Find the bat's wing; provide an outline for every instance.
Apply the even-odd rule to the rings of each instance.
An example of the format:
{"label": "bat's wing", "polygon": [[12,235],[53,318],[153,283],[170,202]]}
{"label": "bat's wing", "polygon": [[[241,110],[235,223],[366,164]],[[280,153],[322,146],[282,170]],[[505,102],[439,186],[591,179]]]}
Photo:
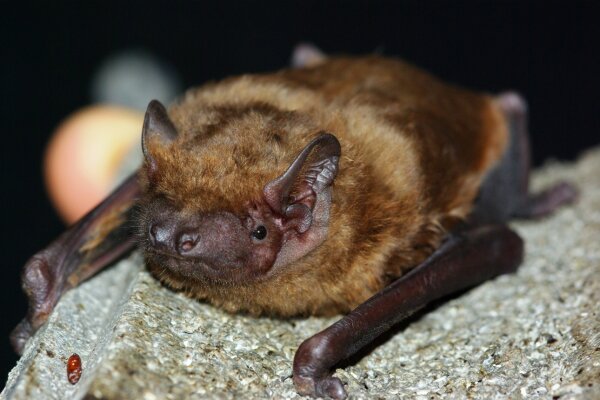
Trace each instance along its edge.
{"label": "bat's wing", "polygon": [[111,195],[66,231],[47,247],[36,254],[26,263],[22,276],[23,288],[29,299],[29,309],[26,317],[14,330],[11,335],[11,343],[20,355],[28,338],[45,322],[61,296],[65,291],[77,285],[126,253],[134,247],[133,235],[129,221],[135,202],[141,190],[135,173],[116,189]]}
{"label": "bat's wing", "polygon": [[311,67],[319,64],[323,62],[327,59],[327,55],[317,47],[311,44],[307,43],[301,43],[296,46],[293,51],[291,59],[291,66],[294,68],[298,68]]}
{"label": "bat's wing", "polygon": [[474,225],[504,223],[514,217],[519,218],[540,218],[548,215],[561,206],[575,201],[578,196],[578,188],[567,182],[559,182],[541,192],[532,194],[529,189],[530,160],[529,149],[529,136],[527,130],[527,106],[525,100],[515,93],[507,92],[496,97],[496,102],[503,113],[509,129],[510,138],[508,147],[502,159],[487,175],[480,189],[479,194],[469,218],[469,224]]}

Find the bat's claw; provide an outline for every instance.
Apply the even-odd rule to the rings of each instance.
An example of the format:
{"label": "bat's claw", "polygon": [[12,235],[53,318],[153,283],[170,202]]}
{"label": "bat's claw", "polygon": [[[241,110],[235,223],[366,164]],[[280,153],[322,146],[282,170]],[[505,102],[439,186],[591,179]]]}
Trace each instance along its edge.
{"label": "bat's claw", "polygon": [[13,348],[17,354],[22,355],[24,348],[26,343],[33,333],[33,329],[28,319],[23,319],[14,329],[11,333],[10,337],[10,341]]}
{"label": "bat's claw", "polygon": [[331,375],[319,378],[314,377],[298,376],[295,375],[293,379],[296,389],[299,394],[314,397],[330,398],[338,400],[346,399],[347,394],[340,379]]}
{"label": "bat's claw", "polygon": [[552,187],[546,190],[551,193],[551,196],[554,204],[552,205],[556,208],[565,205],[571,204],[577,201],[579,197],[579,190],[575,185],[570,182],[564,181],[559,181]]}

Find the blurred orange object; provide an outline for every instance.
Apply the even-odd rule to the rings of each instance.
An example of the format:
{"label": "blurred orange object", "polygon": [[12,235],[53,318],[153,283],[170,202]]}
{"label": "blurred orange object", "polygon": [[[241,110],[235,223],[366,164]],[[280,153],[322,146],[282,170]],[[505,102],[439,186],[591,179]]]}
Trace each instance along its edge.
{"label": "blurred orange object", "polygon": [[138,111],[115,106],[98,105],[85,108],[66,118],[56,130],[46,150],[44,167],[45,179],[50,198],[59,214],[67,223],[71,224],[100,202],[114,187],[118,171],[125,157],[139,143],[144,114]]}

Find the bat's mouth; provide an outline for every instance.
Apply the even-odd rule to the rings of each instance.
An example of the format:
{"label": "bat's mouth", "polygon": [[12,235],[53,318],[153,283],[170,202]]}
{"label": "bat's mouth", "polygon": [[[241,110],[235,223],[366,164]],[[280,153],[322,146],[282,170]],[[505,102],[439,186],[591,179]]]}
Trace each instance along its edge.
{"label": "bat's mouth", "polygon": [[155,257],[159,257],[169,259],[173,259],[178,260],[178,264],[180,262],[188,262],[190,258],[183,257],[176,253],[173,253],[165,251],[152,247],[151,247],[147,249],[146,250],[147,255],[151,255]]}
{"label": "bat's mouth", "polygon": [[221,285],[243,284],[253,280],[260,279],[259,274],[251,268],[243,268],[239,265],[233,265],[229,266],[217,265],[195,258],[183,257],[177,254],[173,254],[154,248],[150,248],[146,250],[145,256],[147,263],[151,266],[150,270],[155,271],[158,278],[162,280],[161,275],[168,271],[168,280],[176,279],[181,281],[182,284],[189,283],[190,279],[200,284]]}

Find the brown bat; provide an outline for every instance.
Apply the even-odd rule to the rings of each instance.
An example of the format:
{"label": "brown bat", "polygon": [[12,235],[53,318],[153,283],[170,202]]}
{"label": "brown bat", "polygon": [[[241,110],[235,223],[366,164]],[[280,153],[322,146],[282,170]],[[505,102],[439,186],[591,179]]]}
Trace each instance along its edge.
{"label": "brown bat", "polygon": [[169,286],[230,311],[281,316],[347,314],[336,323],[302,343],[294,358],[293,379],[299,394],[343,398],[347,395],[341,381],[332,375],[332,368],[414,311],[436,299],[473,286],[498,275],[514,271],[522,260],[523,242],[505,223],[512,217],[538,218],[575,199],[577,191],[565,182],[533,196],[528,193],[529,162],[525,103],[517,94],[485,95],[451,86],[401,61],[374,56],[358,58],[326,58],[305,48],[295,54],[304,66],[263,75],[244,75],[190,90],[167,111],[157,100],[149,104],[141,134],[145,165],[101,204],[25,265],[22,284],[30,300],[28,316],[13,332],[12,342],[21,352],[27,339],[47,318],[61,295],[137,245],[143,252],[150,272]]}

